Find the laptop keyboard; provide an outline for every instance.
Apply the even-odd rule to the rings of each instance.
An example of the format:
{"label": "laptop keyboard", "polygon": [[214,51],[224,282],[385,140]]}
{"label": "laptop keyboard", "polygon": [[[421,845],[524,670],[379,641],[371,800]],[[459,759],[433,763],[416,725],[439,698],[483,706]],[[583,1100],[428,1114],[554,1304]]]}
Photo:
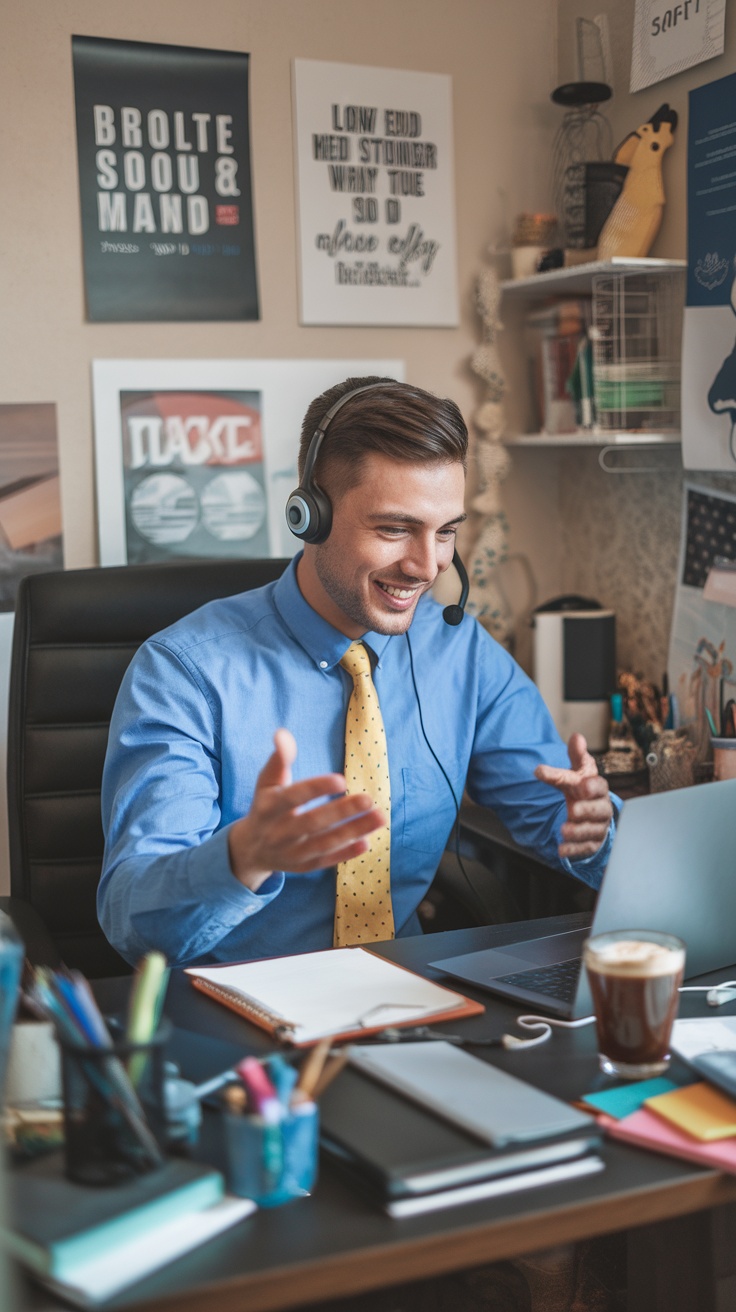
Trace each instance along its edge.
{"label": "laptop keyboard", "polygon": [[538,967],[525,971],[497,977],[497,981],[509,984],[550,997],[562,1002],[572,1002],[575,996],[581,964],[581,958],[576,958],[543,967]]}

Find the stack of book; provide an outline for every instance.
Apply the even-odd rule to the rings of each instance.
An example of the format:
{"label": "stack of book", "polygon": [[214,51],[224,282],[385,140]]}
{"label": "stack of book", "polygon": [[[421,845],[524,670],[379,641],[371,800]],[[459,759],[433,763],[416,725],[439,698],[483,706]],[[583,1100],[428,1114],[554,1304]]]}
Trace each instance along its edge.
{"label": "stack of book", "polygon": [[350,1066],[323,1096],[320,1105],[322,1147],[344,1176],[390,1216],[401,1218],[541,1186],[560,1183],[601,1171],[604,1164],[595,1151],[602,1138],[593,1118],[443,1041],[369,1046],[353,1050]]}
{"label": "stack of book", "polygon": [[6,1175],[8,1216],[13,1220],[0,1225],[0,1247],[26,1267],[43,1283],[79,1307],[92,1308],[249,1215],[256,1207],[252,1201],[225,1195],[223,1175],[211,1168],[185,1159],[170,1159],[162,1167],[117,1185],[92,1189],[65,1179],[63,1154],[45,1156]]}

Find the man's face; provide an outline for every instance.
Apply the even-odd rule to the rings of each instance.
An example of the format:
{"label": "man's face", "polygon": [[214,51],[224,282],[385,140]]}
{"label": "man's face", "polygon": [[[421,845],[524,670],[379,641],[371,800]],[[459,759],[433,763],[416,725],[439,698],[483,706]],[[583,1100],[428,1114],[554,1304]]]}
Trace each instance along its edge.
{"label": "man's face", "polygon": [[397,461],[375,452],[365,458],[359,483],[335,500],[331,533],[325,543],[305,547],[298,574],[300,588],[306,600],[324,618],[348,637],[357,638],[369,630],[384,634],[401,634],[409,628],[418,600],[452,561],[457,526],[463,519],[464,471],[460,462],[419,464]]}

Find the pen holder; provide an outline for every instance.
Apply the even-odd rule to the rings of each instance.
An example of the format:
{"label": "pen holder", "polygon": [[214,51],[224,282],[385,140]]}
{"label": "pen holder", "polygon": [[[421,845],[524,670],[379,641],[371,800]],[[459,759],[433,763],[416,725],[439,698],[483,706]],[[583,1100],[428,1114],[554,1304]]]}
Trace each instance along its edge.
{"label": "pen holder", "polygon": [[66,1175],[83,1184],[111,1185],[156,1168],[164,1162],[160,1146],[165,1143],[166,1129],[163,1088],[165,1046],[171,1031],[170,1023],[164,1019],[149,1042],[129,1043],[123,1036],[122,1026],[113,1021],[106,1022],[113,1041],[109,1049],[91,1045],[80,1047],[60,1041],[64,1119]]}
{"label": "pen holder", "polygon": [[224,1167],[229,1190],[238,1196],[251,1198],[261,1207],[276,1206],[310,1193],[316,1181],[318,1156],[319,1118],[317,1104],[309,1102],[299,1106],[274,1125],[268,1124],[259,1116],[223,1111]]}
{"label": "pen holder", "polygon": [[736,777],[736,738],[719,738],[712,738],[713,758],[713,778],[718,781]]}

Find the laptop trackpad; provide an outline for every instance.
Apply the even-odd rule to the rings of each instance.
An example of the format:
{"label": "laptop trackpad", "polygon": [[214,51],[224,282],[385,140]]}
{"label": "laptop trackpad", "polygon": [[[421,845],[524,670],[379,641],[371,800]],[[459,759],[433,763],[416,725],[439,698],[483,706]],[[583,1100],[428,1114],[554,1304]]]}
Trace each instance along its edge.
{"label": "laptop trackpad", "polygon": [[470,981],[481,982],[502,976],[581,957],[583,943],[589,935],[589,929],[584,929],[511,944],[507,949],[485,949],[451,958],[430,962],[432,966]]}

